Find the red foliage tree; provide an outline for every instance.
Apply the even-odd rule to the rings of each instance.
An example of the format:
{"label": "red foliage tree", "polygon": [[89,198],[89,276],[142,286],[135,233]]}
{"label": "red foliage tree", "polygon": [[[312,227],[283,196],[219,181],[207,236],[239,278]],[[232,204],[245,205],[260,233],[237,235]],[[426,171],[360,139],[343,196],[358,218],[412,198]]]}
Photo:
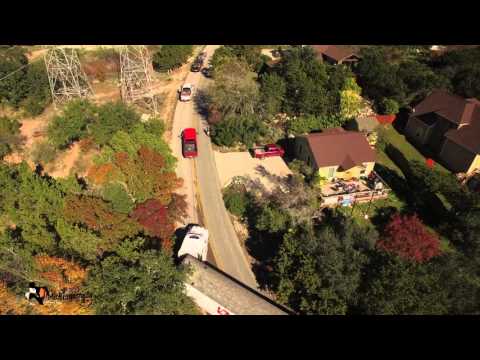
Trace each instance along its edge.
{"label": "red foliage tree", "polygon": [[170,239],[174,233],[175,227],[168,214],[168,210],[158,199],[150,199],[136,207],[131,216],[141,225],[143,226],[149,235],[156,237],[162,240],[162,247],[166,250],[170,250],[172,245]]}
{"label": "red foliage tree", "polygon": [[106,240],[112,245],[126,237],[134,235],[140,230],[138,225],[135,221],[124,214],[114,212],[110,204],[99,198],[83,196],[68,195],[65,199],[64,215],[66,220],[71,223],[79,225],[84,225],[91,230],[97,231]]}
{"label": "red foliage tree", "polygon": [[439,247],[440,243],[438,238],[427,230],[420,220],[417,215],[409,216],[403,216],[398,213],[394,214],[384,230],[383,238],[377,243],[377,247],[381,249],[395,254],[405,259],[412,260],[420,263],[427,261],[433,257],[439,255],[440,251]]}

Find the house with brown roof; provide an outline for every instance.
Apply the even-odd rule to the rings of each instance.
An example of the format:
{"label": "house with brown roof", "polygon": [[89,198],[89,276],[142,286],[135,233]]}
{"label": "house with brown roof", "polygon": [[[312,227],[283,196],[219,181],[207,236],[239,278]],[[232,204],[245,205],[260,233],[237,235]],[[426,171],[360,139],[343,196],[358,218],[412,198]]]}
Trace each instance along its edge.
{"label": "house with brown roof", "polygon": [[347,131],[342,128],[335,128],[326,130],[320,133],[311,133],[306,136],[297,138],[295,144],[295,153],[298,158],[304,161],[312,167],[323,179],[330,180],[335,178],[340,179],[349,180],[353,178],[368,177],[373,170],[376,158],[376,154],[373,148],[369,144],[366,137],[363,133],[355,131]]}
{"label": "house with brown roof", "polygon": [[354,64],[360,60],[359,56],[353,51],[347,47],[340,45],[310,45],[316,53],[319,60],[324,61],[330,64],[342,64],[350,65]]}
{"label": "house with brown roof", "polygon": [[405,128],[405,134],[410,141],[431,151],[454,173],[471,173],[480,167],[480,101],[474,98],[467,99],[441,90],[435,90],[414,108]]}

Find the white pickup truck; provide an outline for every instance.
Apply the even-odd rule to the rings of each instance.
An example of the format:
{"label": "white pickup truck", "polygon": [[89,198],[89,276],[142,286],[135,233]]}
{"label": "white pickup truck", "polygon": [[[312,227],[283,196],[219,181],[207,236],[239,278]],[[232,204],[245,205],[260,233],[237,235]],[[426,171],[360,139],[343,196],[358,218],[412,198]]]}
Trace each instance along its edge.
{"label": "white pickup truck", "polygon": [[178,91],[179,93],[179,100],[182,101],[190,101],[192,98],[193,93],[194,89],[194,85],[189,83],[185,83],[187,84],[182,85]]}
{"label": "white pickup truck", "polygon": [[203,261],[206,261],[207,257],[208,247],[208,240],[209,234],[208,230],[204,228],[197,225],[192,225],[187,228],[187,233],[183,241],[178,253],[179,258],[184,255],[188,254],[194,257]]}

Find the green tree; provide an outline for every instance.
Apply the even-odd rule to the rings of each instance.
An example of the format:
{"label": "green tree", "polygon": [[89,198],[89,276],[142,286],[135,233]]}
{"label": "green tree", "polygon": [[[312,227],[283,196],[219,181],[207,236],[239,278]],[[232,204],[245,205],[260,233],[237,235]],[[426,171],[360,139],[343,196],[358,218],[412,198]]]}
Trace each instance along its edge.
{"label": "green tree", "polygon": [[125,245],[122,250],[118,250],[118,255],[109,256],[91,270],[88,277],[87,288],[92,297],[94,306],[97,313],[110,315],[117,314],[122,315],[137,314],[168,315],[191,314],[196,313],[192,300],[185,295],[183,282],[186,276],[185,271],[175,268],[172,260],[166,253],[150,250],[142,252],[129,245]]}
{"label": "green tree", "polygon": [[130,131],[118,130],[104,146],[100,155],[94,160],[98,164],[103,164],[113,162],[115,153],[124,152],[131,156],[135,156],[142,145],[145,146],[164,156],[167,170],[173,170],[176,160],[172,154],[168,144],[163,140],[163,136],[164,127],[162,122],[158,121],[151,121],[146,124],[140,122],[134,125]]}
{"label": "green tree", "polygon": [[26,76],[28,60],[24,53],[23,49],[19,47],[0,48],[0,78],[7,77],[0,82],[0,99],[13,107],[18,108],[22,100],[25,99],[27,92],[27,88],[24,80]]}
{"label": "green tree", "polygon": [[114,103],[107,103],[98,107],[98,114],[93,123],[89,127],[89,131],[98,145],[102,146],[108,143],[112,137],[117,131],[122,130],[128,132],[132,129],[134,125],[140,122],[140,116],[130,107],[120,102]]}
{"label": "green tree", "polygon": [[255,79],[256,74],[251,71],[245,61],[234,58],[228,58],[220,65],[216,67],[215,74],[215,82],[207,91],[207,95],[211,103],[224,115],[243,114],[254,114],[256,108],[259,100],[259,87]]}
{"label": "green tree", "polygon": [[59,148],[64,148],[68,146],[72,143],[86,136],[88,125],[92,123],[96,120],[96,106],[88,101],[82,99],[80,100],[74,100],[68,103],[64,109],[62,114],[53,118],[48,127],[47,132],[50,142]]}
{"label": "green tree", "polygon": [[291,49],[291,50],[285,53],[281,61],[275,71],[283,78],[286,84],[286,97],[283,105],[286,112],[298,115],[302,114],[325,115],[334,112],[333,103],[333,99],[328,92],[327,85],[328,77],[325,65],[317,60],[314,51],[309,47]]}
{"label": "green tree", "polygon": [[361,312],[366,314],[389,315],[439,315],[447,312],[447,300],[439,272],[430,271],[430,265],[423,265],[401,260],[400,258],[383,253],[376,253],[372,258],[369,265],[366,269],[362,290],[359,294]]}
{"label": "green tree", "polygon": [[459,70],[455,75],[452,80],[452,84],[454,88],[455,93],[459,95],[463,96],[467,98],[480,98],[480,65],[477,64],[476,66],[470,66]]}
{"label": "green tree", "polygon": [[225,191],[223,197],[225,204],[226,208],[233,214],[241,218],[244,216],[247,210],[250,200],[248,195],[243,187],[239,186],[230,185]]}
{"label": "green tree", "polygon": [[56,246],[56,233],[53,225],[58,218],[62,216],[63,200],[63,195],[60,188],[53,178],[42,177],[32,172],[25,162],[17,166],[11,167],[4,165],[0,165],[0,198],[3,209],[10,219],[16,226],[22,237],[32,251],[53,251]]}
{"label": "green tree", "polygon": [[29,66],[25,77],[26,89],[26,98],[22,101],[21,106],[25,109],[27,113],[33,116],[40,115],[43,111],[52,101],[49,83],[44,61],[36,61]]}
{"label": "green tree", "polygon": [[212,139],[215,144],[223,146],[231,146],[238,142],[242,143],[251,148],[255,142],[256,144],[267,132],[265,124],[261,121],[259,117],[255,115],[229,115],[221,122],[215,125],[214,126],[212,135]]}
{"label": "green tree", "polygon": [[380,105],[379,109],[382,114],[390,115],[391,114],[397,114],[399,111],[399,105],[395,100],[387,98],[383,98]]}
{"label": "green tree", "polygon": [[169,70],[174,69],[180,66],[185,63],[192,54],[193,50],[193,45],[162,45],[159,51],[153,55],[153,65],[155,70],[161,72],[165,72]]}
{"label": "green tree", "polygon": [[263,74],[260,79],[261,87],[261,105],[267,114],[274,115],[281,111],[283,101],[285,100],[286,90],[286,86],[285,81],[277,74],[274,73],[270,74]]}
{"label": "green tree", "polygon": [[20,145],[22,141],[20,134],[20,123],[16,119],[12,119],[7,117],[0,117],[0,159],[7,155]]}
{"label": "green tree", "polygon": [[103,199],[111,204],[114,211],[125,214],[129,214],[132,210],[134,206],[134,201],[133,201],[123,185],[119,183],[109,183],[104,186],[102,193]]}
{"label": "green tree", "polygon": [[360,283],[362,266],[366,261],[365,255],[355,247],[355,238],[346,234],[337,235],[331,227],[325,227],[315,233],[312,228],[302,226],[295,231],[287,234],[274,262],[274,272],[276,280],[277,295],[280,301],[291,306],[293,309],[305,314],[347,314],[349,302],[354,302],[356,291]]}
{"label": "green tree", "polygon": [[92,263],[96,261],[97,257],[102,255],[103,249],[108,249],[108,242],[96,235],[91,231],[80,226],[67,223],[64,219],[58,219],[55,225],[55,228],[59,236],[59,247],[64,254],[73,256],[81,259],[87,262]]}
{"label": "green tree", "polygon": [[361,96],[361,88],[357,84],[354,78],[346,78],[344,86],[340,92],[340,107],[339,112],[341,117],[348,119],[355,118],[359,113],[362,108],[363,104],[363,100]]}
{"label": "green tree", "polygon": [[259,214],[255,222],[255,226],[257,230],[264,231],[271,233],[275,233],[284,232],[287,227],[289,222],[289,218],[287,214],[281,210],[276,207],[273,207],[270,203],[261,207]]}

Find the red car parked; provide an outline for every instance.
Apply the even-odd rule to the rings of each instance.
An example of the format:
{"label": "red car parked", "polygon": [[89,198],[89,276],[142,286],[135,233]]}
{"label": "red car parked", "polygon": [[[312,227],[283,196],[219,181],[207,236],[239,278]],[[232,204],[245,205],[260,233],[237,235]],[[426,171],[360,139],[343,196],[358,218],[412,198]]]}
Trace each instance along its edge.
{"label": "red car parked", "polygon": [[279,146],[275,144],[269,144],[259,148],[255,148],[253,151],[254,155],[255,158],[259,158],[262,159],[266,157],[278,156],[282,157],[285,153],[283,149]]}
{"label": "red car parked", "polygon": [[196,134],[197,136],[196,130],[193,128],[187,128],[182,131],[181,137],[182,141],[182,153],[185,158],[190,158],[197,157],[198,153],[197,146],[197,139]]}

